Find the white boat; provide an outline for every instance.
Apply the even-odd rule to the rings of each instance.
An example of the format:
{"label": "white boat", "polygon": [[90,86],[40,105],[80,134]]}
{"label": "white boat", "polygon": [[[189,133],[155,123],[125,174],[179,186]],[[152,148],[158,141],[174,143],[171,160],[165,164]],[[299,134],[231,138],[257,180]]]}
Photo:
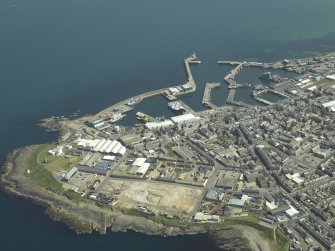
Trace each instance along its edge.
{"label": "white boat", "polygon": [[123,114],[119,112],[115,113],[113,113],[111,117],[110,122],[116,122],[120,120],[126,116],[126,115]]}
{"label": "white boat", "polygon": [[179,101],[172,101],[174,102],[169,102],[168,105],[169,108],[175,111],[180,111],[184,110],[184,108]]}
{"label": "white boat", "polygon": [[131,98],[127,103],[127,105],[132,106],[137,104],[143,101],[143,99],[141,98]]}

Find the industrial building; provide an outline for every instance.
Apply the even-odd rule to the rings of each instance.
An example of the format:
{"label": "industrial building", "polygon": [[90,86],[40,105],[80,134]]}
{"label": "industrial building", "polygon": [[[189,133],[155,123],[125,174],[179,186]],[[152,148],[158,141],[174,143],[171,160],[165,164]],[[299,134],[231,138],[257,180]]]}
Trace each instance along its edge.
{"label": "industrial building", "polygon": [[76,167],[74,167],[65,175],[64,180],[68,182],[76,173],[78,170],[78,168]]}
{"label": "industrial building", "polygon": [[195,115],[190,113],[187,113],[182,115],[171,117],[171,121],[176,125],[179,127],[181,127],[183,125],[192,124],[190,123],[198,122],[200,121],[200,117],[196,117]]}
{"label": "industrial building", "polygon": [[211,221],[215,222],[219,222],[220,217],[217,215],[208,215],[201,212],[197,212],[194,217],[194,221],[196,222]]}
{"label": "industrial building", "polygon": [[150,166],[150,164],[146,162],[146,158],[138,158],[133,162],[132,166],[137,166],[138,168],[135,172],[135,174],[141,176],[145,175],[148,170]]}
{"label": "industrial building", "polygon": [[160,130],[158,129],[173,127],[174,125],[172,121],[170,120],[163,120],[165,121],[155,122],[149,122],[145,124],[145,127],[149,129],[150,130]]}
{"label": "industrial building", "polygon": [[91,140],[83,139],[79,139],[77,145],[80,148],[97,152],[106,153],[112,153],[115,155],[124,155],[126,151],[126,148],[119,142],[115,140],[112,141],[108,139],[97,139]]}
{"label": "industrial building", "polygon": [[245,200],[232,198],[229,202],[228,205],[234,207],[238,207],[243,208],[245,204],[246,201]]}
{"label": "industrial building", "polygon": [[89,124],[91,127],[96,128],[103,126],[105,123],[104,121],[100,119],[95,119],[97,120],[90,121]]}

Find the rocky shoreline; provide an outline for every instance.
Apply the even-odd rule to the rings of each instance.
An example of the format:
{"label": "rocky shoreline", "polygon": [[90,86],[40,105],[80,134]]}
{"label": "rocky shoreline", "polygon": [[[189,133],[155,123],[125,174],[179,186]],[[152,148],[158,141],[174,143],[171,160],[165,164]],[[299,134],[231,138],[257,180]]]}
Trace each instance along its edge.
{"label": "rocky shoreline", "polygon": [[27,178],[26,173],[27,165],[24,161],[26,156],[37,146],[28,146],[28,147],[17,149],[8,154],[7,159],[2,169],[1,180],[1,186],[3,190],[10,194],[22,197],[45,208],[45,213],[53,220],[61,222],[79,234],[89,234],[95,231],[105,235],[108,229],[114,232],[123,232],[132,231],[148,235],[158,235],[168,237],[180,235],[208,234],[218,246],[227,250],[269,250],[267,249],[259,249],[252,238],[248,238],[242,230],[237,227],[224,224],[189,224],[185,223],[185,226],[166,226],[160,223],[141,217],[129,215],[99,207],[92,203],[76,203],[63,196],[44,189],[37,185]]}

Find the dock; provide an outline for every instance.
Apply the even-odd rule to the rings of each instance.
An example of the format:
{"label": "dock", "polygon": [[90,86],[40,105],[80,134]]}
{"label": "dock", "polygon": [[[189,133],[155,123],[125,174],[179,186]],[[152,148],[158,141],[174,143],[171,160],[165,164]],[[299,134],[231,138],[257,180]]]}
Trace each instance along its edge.
{"label": "dock", "polygon": [[217,88],[220,87],[221,83],[217,82],[219,83],[206,83],[206,84],[203,96],[202,103],[204,105],[212,109],[219,108],[211,102],[211,92],[213,88]]}
{"label": "dock", "polygon": [[227,104],[229,102],[233,102],[236,91],[236,89],[230,89],[228,95],[227,100]]}
{"label": "dock", "polygon": [[219,59],[218,64],[225,64],[234,65],[238,65],[242,63],[238,61],[224,61],[220,60]]}
{"label": "dock", "polygon": [[143,112],[137,112],[136,114],[136,118],[139,120],[141,120],[145,122],[153,122],[157,121],[157,119]]}
{"label": "dock", "polygon": [[257,96],[254,96],[255,100],[257,100],[257,101],[262,103],[266,105],[272,105],[275,104],[267,100],[261,98]]}
{"label": "dock", "polygon": [[181,100],[179,100],[179,101],[181,105],[184,109],[185,113],[191,113],[195,115],[196,114],[198,113],[195,111],[185,103]]}
{"label": "dock", "polygon": [[164,97],[170,101],[174,101],[178,99],[177,98],[176,96],[171,94],[168,90],[167,90],[163,92],[162,95]]}
{"label": "dock", "polygon": [[290,98],[290,96],[284,93],[274,90],[270,90],[272,89],[268,90],[268,92],[270,92],[278,96],[285,98]]}
{"label": "dock", "polygon": [[238,87],[238,86],[235,80],[234,79],[235,77],[239,72],[242,68],[243,67],[243,63],[241,62],[239,62],[239,64],[227,74],[224,78],[224,80],[228,83],[229,87],[227,88],[232,89],[234,89]]}
{"label": "dock", "polygon": [[244,87],[244,85],[238,84],[237,83],[234,79],[235,77],[239,72],[242,68],[244,64],[243,62],[231,61],[218,61],[219,64],[227,64],[236,65],[236,67],[229,72],[224,78],[224,79],[228,84],[229,94],[228,92],[227,102],[228,104],[232,104],[234,101],[234,99],[236,91],[237,88]]}
{"label": "dock", "polygon": [[249,104],[244,103],[246,102],[240,101],[227,101],[227,105],[228,104],[239,107],[252,108],[254,108],[254,106]]}

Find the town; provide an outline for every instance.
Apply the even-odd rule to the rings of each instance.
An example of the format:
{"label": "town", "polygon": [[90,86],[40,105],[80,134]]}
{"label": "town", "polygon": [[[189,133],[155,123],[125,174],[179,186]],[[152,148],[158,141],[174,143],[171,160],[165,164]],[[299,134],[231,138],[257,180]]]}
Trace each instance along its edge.
{"label": "town", "polygon": [[[76,193],[82,197],[102,203],[115,210],[146,215],[159,215],[182,222],[217,223],[236,217],[255,216],[266,226],[280,229],[290,241],[290,250],[304,250],[320,248],[330,250],[335,249],[335,59],[335,55],[331,54],[303,59],[284,60],[273,63],[218,61],[219,64],[228,64],[235,67],[224,79],[229,89],[227,105],[219,107],[211,102],[211,90],[225,83],[207,83],[202,104],[208,108],[198,113],[177,98],[197,90],[189,64],[201,64],[195,54],[184,60],[188,78],[187,84],[154,91],[120,102],[94,116],[68,121],[59,142],[51,147],[43,157],[45,163],[51,163],[60,159],[69,160],[64,168],[52,168],[53,176],[67,189]],[[157,95],[162,95],[170,101],[169,105],[177,114],[170,118],[154,118],[144,112],[136,114],[140,123],[133,127],[122,126],[118,122],[142,100]],[[261,77],[269,81],[269,85],[255,86],[251,95],[263,105],[254,106],[233,99],[237,89],[251,87],[236,82],[234,78],[244,67],[261,67],[266,72]],[[297,73],[297,78],[284,79],[270,73],[274,68]],[[265,92],[282,97],[280,101],[274,102],[264,98]]]}

